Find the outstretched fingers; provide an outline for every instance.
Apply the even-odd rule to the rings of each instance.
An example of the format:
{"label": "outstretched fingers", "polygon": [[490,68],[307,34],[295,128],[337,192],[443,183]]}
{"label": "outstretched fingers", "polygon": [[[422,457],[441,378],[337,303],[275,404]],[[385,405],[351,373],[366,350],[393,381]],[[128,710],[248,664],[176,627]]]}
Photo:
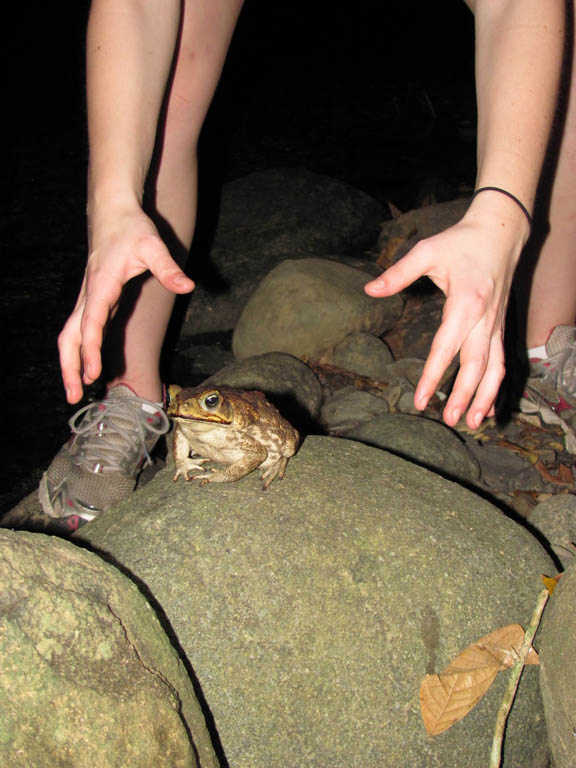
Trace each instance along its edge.
{"label": "outstretched fingers", "polygon": [[[475,396],[468,410],[466,421],[469,428],[474,429],[478,428],[485,417],[492,415],[499,389],[505,375],[505,360],[503,340],[503,330],[492,336],[490,342],[489,357],[486,367],[479,383],[474,389]],[[465,357],[462,353],[463,358],[462,369],[466,364]]]}
{"label": "outstretched fingers", "polygon": [[[476,339],[473,343],[476,350],[476,361],[480,367],[487,356],[481,334],[473,332],[483,317],[484,307],[482,302],[457,292],[453,295],[449,295],[445,302],[442,321],[440,326],[434,337],[423,373],[415,393],[415,404],[418,409],[423,410],[438,387],[449,366],[458,354],[471,339]],[[449,424],[458,420],[460,413],[449,416]],[[462,405],[459,398],[456,402],[452,401],[451,407]],[[447,409],[444,415],[449,415]]]}
{"label": "outstretched fingers", "polygon": [[71,404],[77,403],[81,398],[83,393],[82,380],[82,369],[80,352],[81,344],[81,333],[80,329],[81,315],[81,310],[77,307],[67,321],[58,338],[58,344],[61,370],[67,401]]}
{"label": "outstretched fingers", "polygon": [[83,384],[91,384],[100,376],[102,369],[101,350],[106,326],[120,299],[125,285],[133,278],[149,271],[168,291],[175,293],[185,293],[193,290],[194,284],[172,258],[168,250],[149,220],[141,218],[135,222],[141,230],[134,235],[134,218],[120,235],[116,232],[90,254],[84,279],[75,308],[59,336],[60,363],[67,399],[71,404],[81,400]]}
{"label": "outstretched fingers", "polygon": [[[447,366],[449,356],[459,346],[460,367],[449,398],[446,404],[443,415],[445,422],[450,426],[456,425],[463,413],[468,410],[466,422],[471,429],[476,429],[493,407],[505,370],[503,339],[503,330],[500,324],[495,327],[483,314],[476,325],[470,329],[462,322],[462,330],[454,335],[444,322],[435,337],[428,361],[416,391],[415,398],[416,406],[423,409],[437,386]],[[457,314],[451,319],[457,324]]]}
{"label": "outstretched fingers", "polygon": [[98,273],[88,278],[88,290],[80,324],[81,336],[81,344],[80,351],[84,384],[91,384],[100,376],[102,368],[101,351],[105,328],[113,311],[120,299],[124,282],[113,274]]}
{"label": "outstretched fingers", "polygon": [[102,372],[101,348],[104,331],[112,310],[117,304],[123,287],[121,282],[110,275],[101,276],[97,273],[90,276],[86,273],[76,305],[59,336],[58,341],[62,376],[68,402],[75,403],[81,399],[83,392],[83,384],[92,384]]}

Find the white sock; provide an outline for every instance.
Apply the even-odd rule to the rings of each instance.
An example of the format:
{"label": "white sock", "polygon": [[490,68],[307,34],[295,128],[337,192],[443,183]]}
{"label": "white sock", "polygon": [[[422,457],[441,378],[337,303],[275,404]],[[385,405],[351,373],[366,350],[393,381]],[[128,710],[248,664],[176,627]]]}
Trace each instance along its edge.
{"label": "white sock", "polygon": [[160,410],[163,410],[163,404],[164,403],[160,402],[158,403],[154,403],[154,405],[158,407],[155,408],[153,407],[147,403],[143,403],[142,405],[142,409],[146,412],[152,414],[153,414]]}
{"label": "white sock", "polygon": [[527,349],[528,360],[539,359],[544,359],[548,357],[545,344],[540,346],[531,348]]}

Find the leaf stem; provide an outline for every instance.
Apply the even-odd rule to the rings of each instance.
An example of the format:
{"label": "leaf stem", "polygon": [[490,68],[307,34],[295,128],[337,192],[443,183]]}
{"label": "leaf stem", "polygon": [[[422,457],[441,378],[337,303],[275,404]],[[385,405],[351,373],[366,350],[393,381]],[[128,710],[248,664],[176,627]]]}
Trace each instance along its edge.
{"label": "leaf stem", "polygon": [[524,636],[524,640],[520,650],[518,658],[511,670],[507,686],[497,717],[492,746],[489,768],[499,768],[501,761],[502,744],[506,722],[513,703],[525,662],[531,647],[533,639],[540,622],[545,605],[550,595],[549,589],[545,589],[540,592],[534,612]]}

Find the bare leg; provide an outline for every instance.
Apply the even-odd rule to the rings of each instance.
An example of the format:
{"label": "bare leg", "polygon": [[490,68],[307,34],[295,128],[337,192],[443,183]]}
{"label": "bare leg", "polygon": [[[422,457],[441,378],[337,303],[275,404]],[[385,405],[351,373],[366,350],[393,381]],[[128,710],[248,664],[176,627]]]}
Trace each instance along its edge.
{"label": "bare leg", "polygon": [[[189,250],[194,232],[197,196],[197,166],[196,153],[199,134],[220,75],[230,41],[243,0],[195,0],[185,3],[181,39],[167,106],[166,119],[154,194],[156,212],[165,220],[181,244],[183,253]],[[139,396],[156,401],[162,400],[162,388],[159,372],[159,362],[164,338],[175,300],[174,294],[166,290],[152,277],[143,281],[128,318],[121,311],[110,327],[106,345],[107,362],[114,372],[111,384],[121,381],[130,385]]]}
{"label": "bare leg", "polygon": [[571,77],[568,86],[568,108],[561,141],[557,167],[551,190],[549,219],[550,229],[538,256],[529,293],[526,338],[527,347],[531,348],[545,344],[552,330],[558,325],[572,325],[576,320],[576,65],[573,61]]}

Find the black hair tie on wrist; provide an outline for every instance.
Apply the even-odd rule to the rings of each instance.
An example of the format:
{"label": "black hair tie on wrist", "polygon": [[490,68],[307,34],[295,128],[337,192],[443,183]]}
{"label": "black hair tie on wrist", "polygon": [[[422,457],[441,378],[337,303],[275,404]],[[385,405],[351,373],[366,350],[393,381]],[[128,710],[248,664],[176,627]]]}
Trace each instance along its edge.
{"label": "black hair tie on wrist", "polygon": [[482,187],[476,190],[475,191],[472,196],[472,201],[479,193],[486,191],[493,191],[501,193],[505,195],[515,202],[523,212],[527,219],[529,224],[530,230],[532,229],[532,218],[526,207],[524,205],[517,197],[508,191],[504,189],[498,187],[492,186],[485,186],[487,187]]}

